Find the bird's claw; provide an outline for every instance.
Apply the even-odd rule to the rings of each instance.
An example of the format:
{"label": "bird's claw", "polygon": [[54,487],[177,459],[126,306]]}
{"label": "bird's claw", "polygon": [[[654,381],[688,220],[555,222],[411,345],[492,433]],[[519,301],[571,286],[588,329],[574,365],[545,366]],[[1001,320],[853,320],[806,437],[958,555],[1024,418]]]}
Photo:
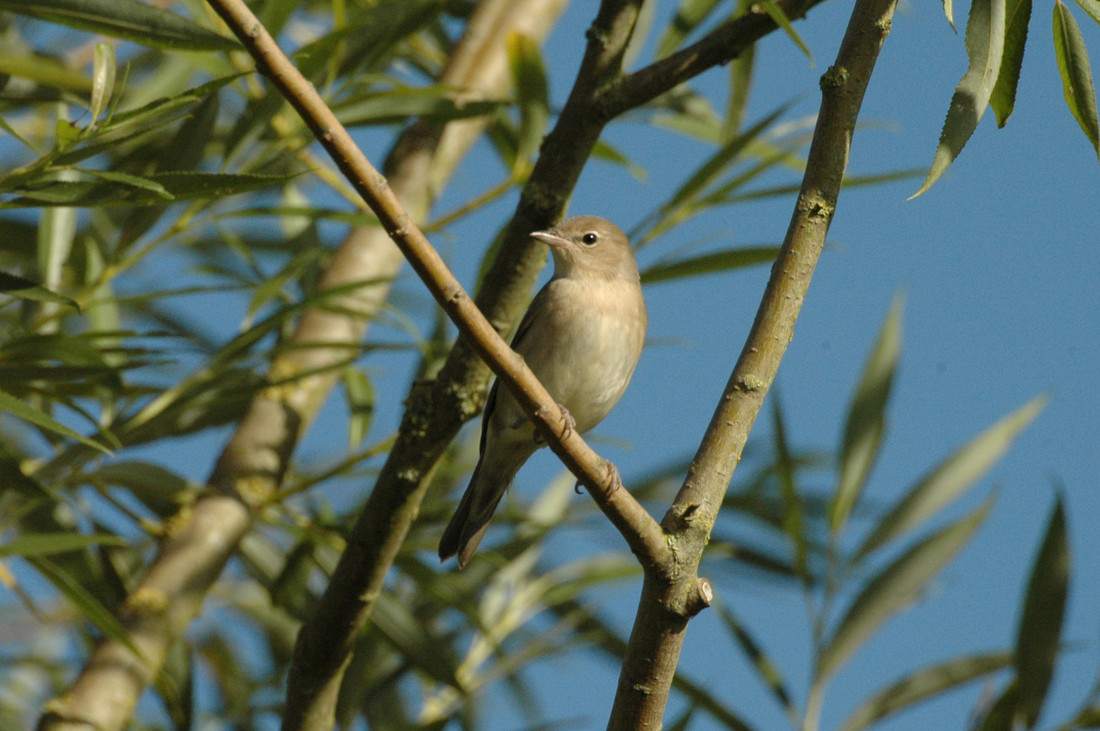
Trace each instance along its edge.
{"label": "bird's claw", "polygon": [[[565,427],[559,436],[563,439],[569,436],[576,427],[576,421],[565,406],[559,403],[557,405],[561,412],[565,423]],[[545,444],[545,438],[536,430],[534,439],[536,444],[541,446]]]}
{"label": "bird's claw", "polygon": [[[623,484],[620,473],[616,466],[610,461],[604,460],[603,462],[610,483],[608,489],[605,491],[605,495],[609,496],[624,486]],[[581,494],[582,481],[578,480],[575,484],[574,489],[576,494]]]}

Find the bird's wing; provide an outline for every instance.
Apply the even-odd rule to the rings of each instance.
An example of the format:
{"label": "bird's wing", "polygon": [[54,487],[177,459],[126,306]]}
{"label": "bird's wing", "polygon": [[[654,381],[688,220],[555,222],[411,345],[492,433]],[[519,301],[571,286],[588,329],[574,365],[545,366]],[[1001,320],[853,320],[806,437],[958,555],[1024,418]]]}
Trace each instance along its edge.
{"label": "bird's wing", "polygon": [[[532,325],[537,318],[537,313],[546,309],[540,306],[542,301],[549,296],[548,291],[554,280],[553,279],[542,287],[530,304],[515,333],[511,342],[511,349],[520,352],[522,341],[531,329]],[[494,383],[487,398],[483,412],[481,436],[479,448],[479,454],[483,455],[486,447],[488,425],[497,401],[498,391],[500,383],[498,378]]]}

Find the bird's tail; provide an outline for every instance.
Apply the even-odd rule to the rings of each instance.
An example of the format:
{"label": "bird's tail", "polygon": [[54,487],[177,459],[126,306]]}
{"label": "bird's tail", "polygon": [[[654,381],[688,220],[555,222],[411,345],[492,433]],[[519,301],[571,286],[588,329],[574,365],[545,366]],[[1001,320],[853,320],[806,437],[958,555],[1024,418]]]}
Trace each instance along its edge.
{"label": "bird's tail", "polygon": [[479,462],[454,515],[445,529],[439,545],[439,555],[442,562],[457,554],[459,567],[464,568],[469,562],[485,534],[491,519],[500,501],[526,456],[517,463],[512,460],[505,460],[506,464],[486,464],[484,459]]}

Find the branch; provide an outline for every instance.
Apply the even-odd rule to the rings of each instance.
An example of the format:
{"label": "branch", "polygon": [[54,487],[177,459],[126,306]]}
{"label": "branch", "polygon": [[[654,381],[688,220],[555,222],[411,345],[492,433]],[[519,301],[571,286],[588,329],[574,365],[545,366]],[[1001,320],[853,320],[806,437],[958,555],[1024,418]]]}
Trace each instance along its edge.
{"label": "branch", "polygon": [[[648,102],[714,66],[729,62],[758,40],[776,29],[776,23],[762,10],[750,5],[749,12],[718,25],[698,41],[630,74],[624,75],[602,92],[603,113],[613,117]],[[791,21],[800,19],[812,8],[824,0],[778,0],[777,4]]]}
{"label": "branch", "polygon": [[647,573],[609,724],[610,729],[659,729],[692,607],[691,601],[700,581],[695,573],[743,447],[790,340],[834,214],[859,109],[881,46],[889,31],[896,0],[857,0],[835,64],[821,77],[822,103],[800,192],[786,237],[768,284],[751,331],[679,493],[662,522],[680,568],[666,578]]}
{"label": "branch", "polygon": [[[169,649],[200,610],[204,598],[250,528],[257,509],[278,488],[298,440],[335,383],[338,371],[332,365],[347,359],[347,344],[358,344],[375,313],[381,307],[405,258],[383,230],[373,226],[353,229],[331,259],[318,286],[323,291],[358,281],[380,282],[356,289],[354,293],[306,311],[289,341],[311,347],[282,349],[269,368],[272,380],[285,380],[290,374],[311,373],[290,387],[270,389],[257,395],[217,461],[207,483],[216,489],[172,519],[173,528],[137,587],[127,599],[120,616],[141,656],[135,655],[125,643],[102,640],[73,684],[62,696],[47,703],[40,729],[95,728],[101,731],[125,728],[141,693],[159,671]],[[538,37],[560,8],[561,0],[481,0],[469,22],[463,38],[440,75],[441,84],[491,96],[506,89],[510,80],[500,38],[485,29],[503,26]],[[397,141],[385,164],[391,183],[417,217],[425,216],[436,193],[484,128],[485,119],[470,119],[441,124],[421,121],[408,128]],[[316,343],[334,343],[334,348],[318,347]]]}

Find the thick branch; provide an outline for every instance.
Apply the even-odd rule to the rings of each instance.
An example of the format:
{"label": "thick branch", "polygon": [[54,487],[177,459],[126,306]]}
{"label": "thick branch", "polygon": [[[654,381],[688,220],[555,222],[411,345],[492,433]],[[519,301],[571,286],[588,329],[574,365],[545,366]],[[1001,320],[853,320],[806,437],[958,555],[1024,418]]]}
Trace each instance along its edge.
{"label": "thick branch", "polygon": [[[121,617],[142,657],[135,656],[122,642],[102,641],[68,692],[48,704],[40,728],[124,729],[139,696],[163,663],[168,649],[200,610],[203,599],[251,526],[255,507],[278,487],[298,439],[335,383],[339,371],[332,367],[347,360],[348,346],[358,344],[374,314],[384,302],[405,258],[382,229],[375,226],[353,229],[328,264],[318,287],[324,290],[359,281],[375,281],[323,307],[307,310],[289,342],[312,345],[308,348],[285,348],[270,364],[273,381],[304,372],[315,374],[295,381],[293,386],[258,393],[221,455],[208,481],[218,492],[202,497],[173,520],[173,529],[136,589],[128,599]],[[439,82],[475,94],[495,95],[506,91],[509,79],[497,30],[502,26],[537,36],[559,10],[562,0],[481,0]],[[436,193],[484,128],[485,120],[473,119],[448,123],[418,122],[401,134],[385,164],[393,186],[417,218],[425,216]],[[316,343],[333,343],[333,348],[318,347]]]}
{"label": "thick branch", "polygon": [[889,31],[896,0],[857,0],[835,64],[821,78],[822,104],[809,155],[805,176],[784,244],[775,265],[751,331],[683,485],[662,523],[673,545],[679,569],[666,577],[647,573],[634,629],[621,673],[609,729],[659,729],[689,614],[678,609],[698,584],[694,574],[749,433],[786,350],[835,211],[858,113],[879,51]]}

